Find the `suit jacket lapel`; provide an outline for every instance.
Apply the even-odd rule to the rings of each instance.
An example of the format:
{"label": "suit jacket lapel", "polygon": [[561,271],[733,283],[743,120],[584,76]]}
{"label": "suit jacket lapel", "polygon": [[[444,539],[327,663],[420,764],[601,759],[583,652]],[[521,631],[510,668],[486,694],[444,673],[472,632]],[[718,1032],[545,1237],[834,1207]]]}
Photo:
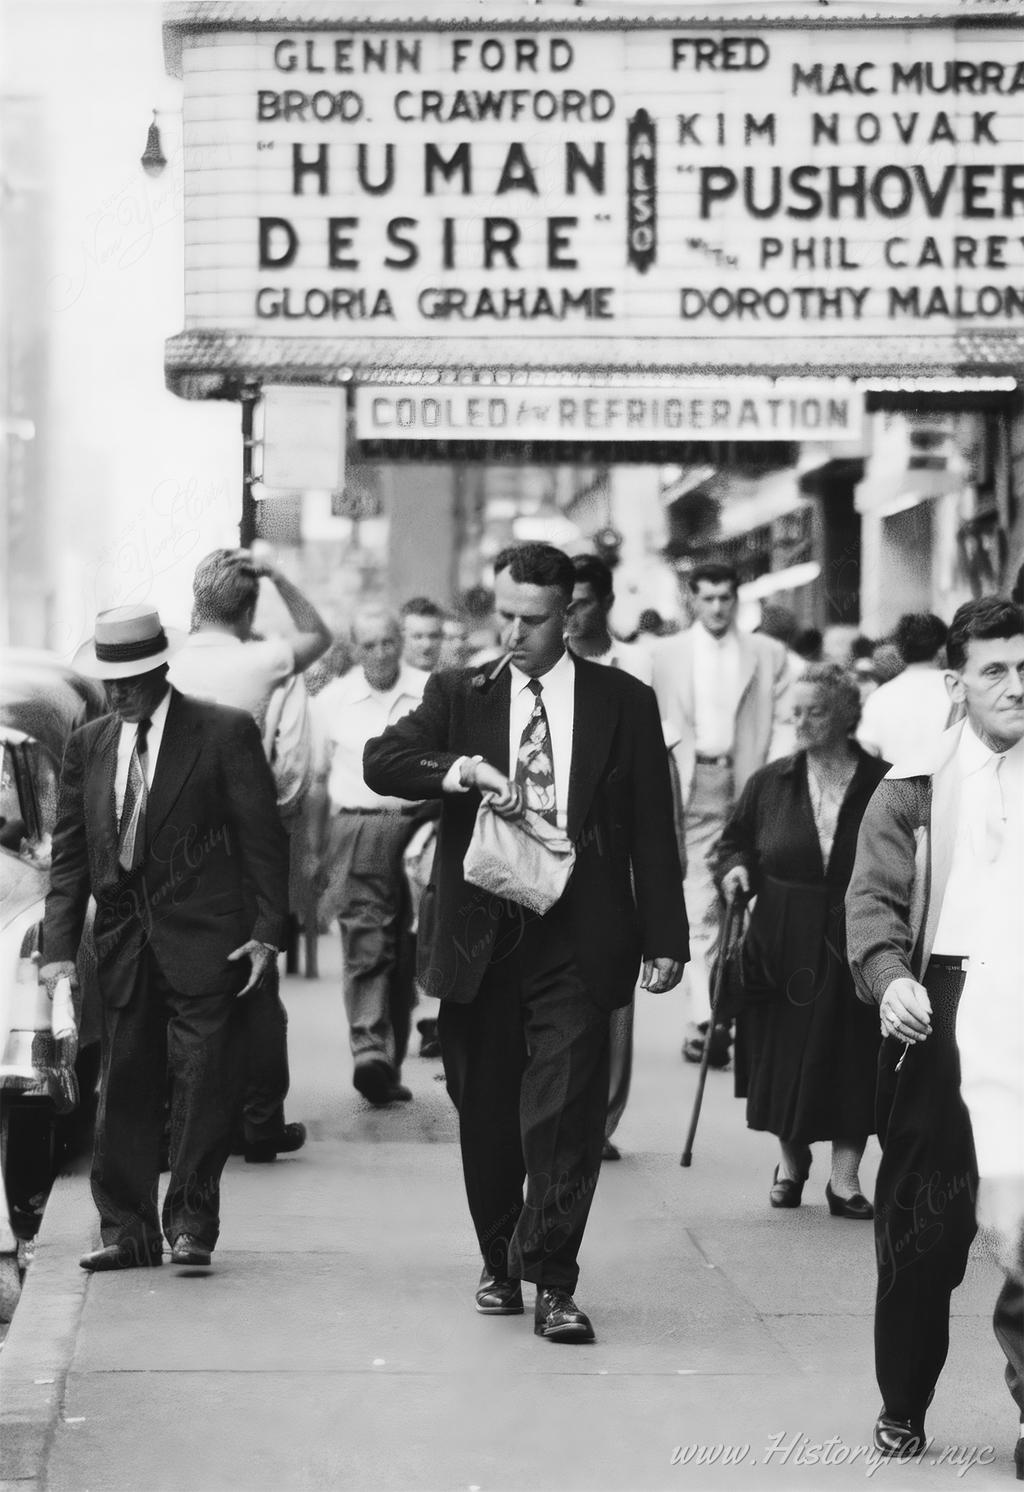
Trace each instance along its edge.
{"label": "suit jacket lapel", "polygon": [[506,666],[492,685],[482,689],[470,687],[467,696],[468,703],[467,710],[468,737],[472,754],[478,754],[507,775],[510,769],[509,727],[510,711],[510,673]]}
{"label": "suit jacket lapel", "polygon": [[602,665],[581,665],[574,658],[575,676],[573,738],[567,811],[567,837],[573,841],[578,837],[591,804],[596,786],[606,762],[618,719],[618,713],[610,693],[602,687]]}
{"label": "suit jacket lapel", "polygon": [[169,707],[146,810],[146,838],[149,843],[165,821],[199,756],[201,747],[201,732],[184,697],[172,688]]}
{"label": "suit jacket lapel", "polygon": [[95,766],[89,777],[87,821],[95,826],[99,843],[107,854],[115,860],[117,855],[118,827],[115,788],[117,757],[120,734],[120,721],[116,715],[111,715],[97,741],[95,752]]}
{"label": "suit jacket lapel", "polygon": [[755,674],[758,658],[756,647],[746,634],[738,631],[739,654],[740,660],[738,705],[742,701]]}

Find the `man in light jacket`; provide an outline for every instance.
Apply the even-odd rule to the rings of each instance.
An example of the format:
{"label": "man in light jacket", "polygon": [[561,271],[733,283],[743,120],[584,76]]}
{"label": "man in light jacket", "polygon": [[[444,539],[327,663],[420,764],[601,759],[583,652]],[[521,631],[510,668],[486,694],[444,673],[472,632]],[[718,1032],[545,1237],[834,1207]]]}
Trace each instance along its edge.
{"label": "man in light jacket", "polygon": [[[988,1194],[987,1217],[1004,1225],[1008,1274],[995,1308],[994,1329],[1007,1358],[1006,1382],[1024,1420],[1024,1271],[1021,1200],[1024,1189],[1024,1011],[1020,990],[1024,888],[1024,610],[993,596],[967,603],[956,612],[947,640],[949,694],[967,713],[930,747],[895,765],[876,791],[862,823],[854,872],[846,899],[849,959],[861,999],[878,1004],[882,1034],[877,1099],[877,1128],[883,1151],[874,1200],[878,1279],[875,1318],[876,1371],[883,1398],[873,1443],[884,1456],[920,1455],[926,1445],[924,1418],[948,1351],[950,1296],[963,1278],[977,1224],[976,1197],[980,1171]],[[1024,1476],[1023,1437],[1014,1450],[1018,1476]]]}
{"label": "man in light jacket", "polygon": [[[783,735],[789,679],[786,649],[766,635],[741,633],[736,626],[738,576],[731,566],[709,562],[695,567],[689,581],[696,618],[691,628],[655,646],[653,683],[672,748],[680,785],[682,821],[677,827],[685,849],[685,898],[691,925],[691,958],[686,977],[691,1025],[683,1052],[688,1060],[700,1062],[710,1017],[709,966],[718,935],[719,901],[711,870],[714,851],[730,811],[752,773],[785,750]],[[728,1028],[716,1032],[712,1042],[711,1065],[724,1066],[728,1060]]]}

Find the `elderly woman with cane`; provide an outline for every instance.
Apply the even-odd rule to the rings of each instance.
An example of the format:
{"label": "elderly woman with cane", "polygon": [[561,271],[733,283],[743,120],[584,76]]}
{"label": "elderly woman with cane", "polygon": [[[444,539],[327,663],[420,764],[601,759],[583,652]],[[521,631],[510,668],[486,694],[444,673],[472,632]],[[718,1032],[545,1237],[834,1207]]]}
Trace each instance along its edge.
{"label": "elderly woman with cane", "polygon": [[859,1167],[868,1135],[874,1131],[873,1103],[879,1036],[877,1015],[856,998],[846,961],[844,897],[852,871],[860,823],[868,802],[889,765],[865,753],[852,738],[861,712],[857,685],[839,665],[811,663],[794,685],[792,713],[798,751],[765,766],[751,777],[725,828],[717,851],[716,874],[724,898],[756,896],[742,951],[743,1008],[737,1020],[736,1095],[746,1098],[748,1127],[777,1135],[781,1154],[770,1191],[772,1208],[799,1207],[815,1141],[832,1141],[831,1175],[825,1191],[831,1216],[869,1221],[874,1211],[860,1190]]}

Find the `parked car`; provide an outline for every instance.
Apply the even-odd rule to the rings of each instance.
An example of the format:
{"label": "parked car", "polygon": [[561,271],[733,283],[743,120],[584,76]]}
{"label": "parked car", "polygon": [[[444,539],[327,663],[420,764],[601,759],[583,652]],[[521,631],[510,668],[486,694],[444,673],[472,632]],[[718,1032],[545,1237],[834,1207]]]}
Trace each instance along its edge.
{"label": "parked car", "polygon": [[77,1080],[80,1102],[74,1114],[61,1115],[54,1100],[52,1077],[45,1064],[52,1052],[50,1000],[39,980],[42,923],[56,810],[60,764],[67,739],[77,727],[107,710],[102,688],[78,675],[47,653],[0,649],[0,1166],[4,1206],[0,1208],[0,1320],[9,1320],[19,1295],[18,1240],[32,1234],[59,1161],[91,1122],[99,1061],[99,1006],[91,939],[88,931],[79,954],[79,989],[75,1000],[78,1029]]}

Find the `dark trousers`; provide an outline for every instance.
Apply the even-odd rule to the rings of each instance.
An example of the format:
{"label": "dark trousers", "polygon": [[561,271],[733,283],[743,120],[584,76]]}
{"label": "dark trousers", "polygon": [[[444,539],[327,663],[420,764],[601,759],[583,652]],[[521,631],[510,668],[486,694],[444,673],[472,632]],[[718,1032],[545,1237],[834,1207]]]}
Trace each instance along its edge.
{"label": "dark trousers", "polygon": [[630,1004],[613,1009],[610,1014],[610,1068],[608,1100],[605,1127],[605,1138],[610,1139],[615,1132],[627,1105],[630,1090],[633,1052],[634,1004],[631,1000]]}
{"label": "dark trousers", "polygon": [[1005,1379],[1010,1393],[1020,1412],[1022,1422],[1024,1422],[1024,1279],[1008,1274],[996,1303],[993,1321],[994,1331],[1006,1358]]}
{"label": "dark trousers", "polygon": [[355,1062],[384,1061],[398,1074],[406,1054],[415,992],[410,928],[410,907],[402,856],[411,831],[409,819],[398,812],[358,814],[341,810],[332,821],[330,852],[333,878],[340,887],[337,909],[344,960],[344,998],[350,1033],[350,1046]]}
{"label": "dark trousers", "polygon": [[269,965],[263,983],[239,1001],[239,1012],[245,1056],[245,1088],[242,1111],[244,1138],[247,1144],[275,1140],[285,1126],[284,1101],[290,1087],[290,1077],[287,1046],[287,1014],[280,996],[280,980],[276,960]]}
{"label": "dark trousers", "polygon": [[577,970],[573,944],[558,906],[541,919],[515,909],[501,920],[494,953],[475,1000],[467,1005],[442,1001],[438,1024],[448,1091],[459,1113],[462,1160],[469,1207],[485,1264],[494,1272],[572,1291],[578,1278],[577,1258],[599,1173],[608,1093],[609,1013],[591,1003]]}
{"label": "dark trousers", "polygon": [[171,1080],[170,1178],[162,1213],[163,1232],[170,1242],[185,1231],[211,1249],[219,1236],[219,1181],[230,1150],[233,1125],[240,1097],[241,1053],[237,1000],[235,995],[183,996],[168,984],[149,949],[144,949],[132,997],[123,1008],[106,1010],[101,1081],[91,1178],[104,1245],[131,1241],[144,1249],[159,1247],[161,1234],[157,1203],[168,1072]]}
{"label": "dark trousers", "polygon": [[971,1244],[976,1232],[975,1203],[978,1179],[970,1119],[960,1094],[960,1071],[954,1021],[965,975],[932,960],[924,982],[932,1004],[932,1033],[924,1042],[911,1047],[900,1072],[894,1071],[904,1047],[896,1038],[886,1038],[881,1047],[877,1096],[877,1129],[883,1152],[876,1184],[875,1237],[878,1271],[875,1323],[876,1372],[886,1411],[900,1418],[922,1419],[948,1353],[950,1296],[964,1277]]}

